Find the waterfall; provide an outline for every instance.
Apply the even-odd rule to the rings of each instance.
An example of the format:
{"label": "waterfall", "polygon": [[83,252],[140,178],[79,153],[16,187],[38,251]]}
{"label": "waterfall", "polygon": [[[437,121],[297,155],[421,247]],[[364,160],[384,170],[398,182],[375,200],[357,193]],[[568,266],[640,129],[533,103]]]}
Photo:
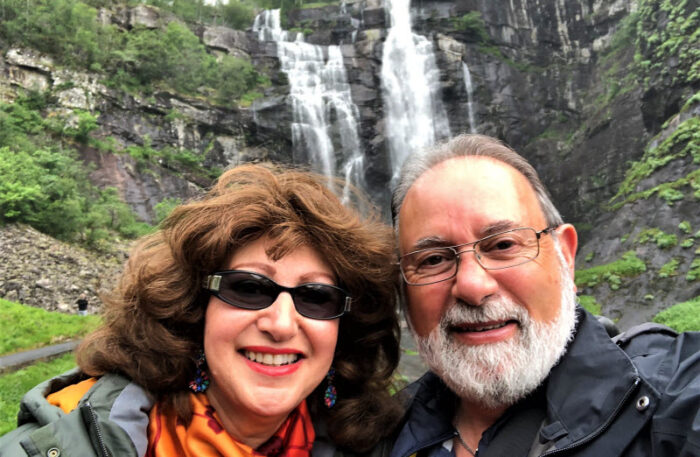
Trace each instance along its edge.
{"label": "waterfall", "polygon": [[473,108],[473,90],[470,72],[466,63],[463,60],[462,65],[464,75],[464,79],[468,102],[467,101],[468,117],[469,123],[470,133],[476,133],[476,126],[474,113]]}
{"label": "waterfall", "polygon": [[[261,40],[276,41],[281,68],[289,79],[293,121],[291,125],[294,161],[298,163],[309,163],[318,171],[330,177],[336,175],[336,155],[344,162],[342,173],[352,179],[351,184],[363,188],[363,154],[357,129],[358,108],[352,100],[340,46],[323,47],[304,42],[302,33],[292,35],[280,27],[280,9],[264,11],[255,18],[253,29]],[[327,61],[324,57],[324,50],[327,55]]]}
{"label": "waterfall", "polygon": [[442,103],[439,82],[439,70],[436,65],[432,44],[426,37],[413,33],[411,28],[410,7],[410,0],[385,0],[391,26],[384,44],[381,75],[386,122],[386,131],[392,168],[395,179],[403,162],[408,155],[419,151],[450,135],[449,125],[444,107]]}

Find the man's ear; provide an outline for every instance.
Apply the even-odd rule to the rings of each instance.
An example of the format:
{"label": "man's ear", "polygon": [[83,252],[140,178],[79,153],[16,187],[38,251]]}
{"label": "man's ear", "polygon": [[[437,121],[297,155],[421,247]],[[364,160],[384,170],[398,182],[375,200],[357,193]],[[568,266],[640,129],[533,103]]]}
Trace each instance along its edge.
{"label": "man's ear", "polygon": [[578,238],[577,233],[573,225],[567,223],[559,226],[556,230],[560,247],[565,260],[573,278],[575,267],[575,258],[578,242]]}

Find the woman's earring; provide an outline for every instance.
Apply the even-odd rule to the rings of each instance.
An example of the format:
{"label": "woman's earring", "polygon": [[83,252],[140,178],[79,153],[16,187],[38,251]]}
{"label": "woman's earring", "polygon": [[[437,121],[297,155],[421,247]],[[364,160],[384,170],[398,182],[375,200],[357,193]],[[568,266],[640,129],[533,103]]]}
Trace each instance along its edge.
{"label": "woman's earring", "polygon": [[209,386],[210,381],[207,372],[205,371],[206,363],[206,358],[202,349],[195,363],[196,365],[196,370],[194,378],[189,384],[189,389],[196,393],[200,392],[204,392]]}
{"label": "woman's earring", "polygon": [[335,369],[331,367],[326,377],[327,383],[327,387],[325,391],[324,398],[324,402],[327,408],[331,408],[335,405],[337,398],[337,392],[333,382],[335,374]]}

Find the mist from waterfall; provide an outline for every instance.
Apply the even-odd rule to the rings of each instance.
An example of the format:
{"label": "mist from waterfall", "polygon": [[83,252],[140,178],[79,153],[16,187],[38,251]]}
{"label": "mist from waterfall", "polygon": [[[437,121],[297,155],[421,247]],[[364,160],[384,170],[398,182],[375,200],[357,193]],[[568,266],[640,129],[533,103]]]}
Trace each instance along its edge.
{"label": "mist from waterfall", "polygon": [[462,64],[465,86],[468,102],[467,101],[468,119],[469,123],[470,133],[476,133],[476,123],[474,114],[473,103],[473,89],[470,71],[469,71],[467,63],[463,61]]}
{"label": "mist from waterfall", "polygon": [[[357,129],[358,109],[352,100],[340,46],[323,47],[303,42],[303,33],[291,34],[280,27],[280,9],[263,11],[256,17],[253,27],[260,40],[276,41],[281,68],[286,74],[289,81],[293,120],[291,127],[294,163],[309,163],[315,169],[330,177],[336,175],[336,156],[343,162],[342,170],[338,174],[344,175],[353,185],[363,188],[364,158]],[[327,53],[327,61],[324,57],[324,49]]]}
{"label": "mist from waterfall", "polygon": [[439,70],[436,64],[431,41],[425,37],[412,32],[410,13],[410,0],[385,0],[385,8],[389,17],[390,26],[383,50],[381,76],[386,125],[386,132],[394,180],[405,158],[432,145],[441,139],[450,136],[450,130],[446,112],[442,103],[439,81]]}

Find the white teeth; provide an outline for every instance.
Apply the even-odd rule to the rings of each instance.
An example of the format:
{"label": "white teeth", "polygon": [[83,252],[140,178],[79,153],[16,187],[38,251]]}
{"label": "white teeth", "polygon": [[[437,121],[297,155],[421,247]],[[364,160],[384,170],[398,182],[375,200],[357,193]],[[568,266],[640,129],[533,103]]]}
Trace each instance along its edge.
{"label": "white teeth", "polygon": [[494,325],[475,328],[470,329],[470,331],[486,331],[494,329],[500,328],[506,325],[507,323],[504,322],[504,323]]}
{"label": "white teeth", "polygon": [[245,357],[252,361],[266,365],[273,366],[281,366],[296,362],[299,358],[299,354],[275,354],[255,352],[247,350],[243,352]]}

